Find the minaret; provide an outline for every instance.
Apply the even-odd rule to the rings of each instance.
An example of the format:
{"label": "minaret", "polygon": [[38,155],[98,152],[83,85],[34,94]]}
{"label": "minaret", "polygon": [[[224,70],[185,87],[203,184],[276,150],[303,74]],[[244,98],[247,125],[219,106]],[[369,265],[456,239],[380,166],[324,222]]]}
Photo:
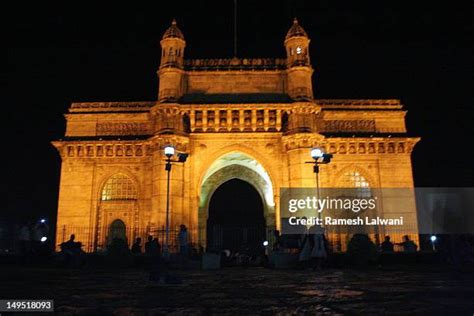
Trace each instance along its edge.
{"label": "minaret", "polygon": [[288,77],[288,94],[295,100],[313,100],[313,94],[311,77],[313,72],[310,62],[309,49],[310,40],[307,35],[304,29],[298,24],[298,20],[295,18],[292,25],[287,34],[284,43],[287,55]]}
{"label": "minaret", "polygon": [[165,32],[160,43],[162,49],[160,67],[158,71],[159,81],[159,87],[158,102],[173,102],[178,100],[183,94],[183,79],[184,49],[186,45],[183,34],[177,25],[176,20],[173,19],[172,24]]}

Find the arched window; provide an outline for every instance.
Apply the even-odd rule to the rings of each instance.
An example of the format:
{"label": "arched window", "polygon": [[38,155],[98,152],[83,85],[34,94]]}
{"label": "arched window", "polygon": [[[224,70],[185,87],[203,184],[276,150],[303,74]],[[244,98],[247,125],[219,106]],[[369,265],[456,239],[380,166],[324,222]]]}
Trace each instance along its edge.
{"label": "arched window", "polygon": [[126,174],[118,174],[114,175],[108,179],[103,188],[101,194],[101,201],[120,200],[137,200],[137,192],[135,184],[133,182]]}
{"label": "arched window", "polygon": [[347,188],[355,188],[356,190],[356,195],[359,197],[370,197],[372,194],[370,188],[370,186],[368,180],[364,177],[357,171],[355,171],[345,172],[340,182],[340,187]]}

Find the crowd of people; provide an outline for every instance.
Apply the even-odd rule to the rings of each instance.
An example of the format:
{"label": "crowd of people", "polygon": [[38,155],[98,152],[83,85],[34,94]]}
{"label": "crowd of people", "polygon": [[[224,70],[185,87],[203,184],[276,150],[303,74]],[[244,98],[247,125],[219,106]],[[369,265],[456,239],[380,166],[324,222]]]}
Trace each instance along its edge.
{"label": "crowd of people", "polygon": [[272,249],[273,252],[283,252],[289,249],[292,249],[289,251],[297,251],[298,255],[299,268],[311,268],[314,270],[322,269],[324,263],[328,256],[329,250],[328,242],[325,236],[324,230],[321,226],[315,225],[306,230],[300,233],[301,234],[287,235],[285,239],[278,230],[274,230],[274,241]]}
{"label": "crowd of people", "polygon": [[[166,251],[166,249],[162,249],[162,246],[157,238],[150,235],[147,237],[147,241],[144,246],[144,249],[142,250],[142,237],[137,237],[131,247],[130,250],[132,254],[137,255],[144,254],[152,256],[163,255],[163,251]],[[179,253],[182,257],[186,257],[189,253],[189,241],[187,227],[184,225],[180,225],[180,229],[177,237],[177,241]]]}
{"label": "crowd of people", "polygon": [[[315,225],[300,234],[294,235],[280,235],[280,231],[274,230],[273,244],[269,245],[267,241],[262,248],[262,254],[256,257],[261,258],[260,262],[267,263],[271,260],[269,254],[277,252],[290,252],[297,255],[300,268],[323,269],[332,250],[326,237],[324,227]],[[44,219],[35,223],[31,222],[23,224],[18,231],[19,249],[21,254],[27,258],[31,255],[41,254],[43,248],[47,248],[51,251],[53,247],[48,245],[49,227]],[[160,243],[159,238],[149,235],[143,246],[141,237],[137,237],[129,249],[125,239],[121,244],[122,250],[136,256],[142,256],[153,258],[155,275],[160,275],[163,270],[163,259],[169,259],[170,249]],[[452,236],[441,236],[437,242],[436,249],[450,263],[455,264],[462,261],[474,262],[474,254],[471,243],[465,238]],[[82,248],[82,243],[75,240],[76,236],[72,234],[68,240],[59,245],[61,250],[59,256],[68,264],[76,265],[84,261],[85,253]],[[393,253],[398,252],[412,254],[417,252],[419,246],[406,234],[400,243],[392,242],[390,236],[385,236],[384,240],[376,249],[381,253]],[[178,234],[174,236],[177,240],[170,242],[176,246],[179,262],[184,266],[190,256],[191,252],[187,227],[181,224]],[[244,265],[251,261],[252,257],[249,251],[244,250],[233,253],[227,250],[221,251],[223,260],[234,260],[237,264]],[[112,254],[112,242],[107,247],[108,252]]]}
{"label": "crowd of people", "polygon": [[391,236],[385,236],[384,241],[381,243],[380,248],[381,252],[385,253],[389,253],[394,252],[394,245],[397,245],[402,247],[402,252],[405,253],[415,253],[417,250],[417,245],[411,240],[410,239],[408,235],[404,235],[406,236],[403,236],[403,241],[400,243],[395,243],[391,242],[390,237]]}
{"label": "crowd of people", "polygon": [[[318,270],[322,268],[327,260],[331,250],[329,243],[325,235],[324,227],[315,225],[300,234],[289,235],[281,236],[278,230],[275,231],[274,238],[274,243],[272,249],[273,252],[282,252],[288,251],[298,253],[298,260],[300,268],[311,268],[314,270]],[[392,243],[389,236],[385,236],[384,240],[380,245],[378,249],[380,253],[395,253],[395,246],[401,246],[401,253],[416,253],[418,246],[410,239],[408,235],[405,235],[402,242],[398,243]]]}

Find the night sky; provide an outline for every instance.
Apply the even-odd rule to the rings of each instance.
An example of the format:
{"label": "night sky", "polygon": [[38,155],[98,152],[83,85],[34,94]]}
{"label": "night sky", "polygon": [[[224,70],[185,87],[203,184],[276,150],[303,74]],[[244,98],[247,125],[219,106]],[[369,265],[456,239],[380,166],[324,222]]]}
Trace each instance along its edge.
{"label": "night sky", "polygon": [[[187,40],[185,58],[220,58],[233,57],[233,0],[216,1],[156,1],[157,7],[110,4],[103,7],[87,6],[81,1],[75,6],[49,6],[44,2],[3,10],[6,34],[1,40],[7,55],[7,66],[1,68],[2,87],[6,88],[2,96],[4,131],[3,157],[2,192],[7,198],[6,210],[2,208],[2,214],[22,214],[55,216],[59,183],[60,159],[50,142],[63,137],[65,124],[63,116],[71,102],[155,100],[157,92],[156,70],[160,59],[159,39],[174,17]],[[408,111],[407,122],[410,135],[423,137],[413,153],[415,182],[416,186],[473,186],[473,147],[472,48],[473,29],[471,2],[405,1],[238,1],[238,57],[284,57],[283,39],[295,15],[311,38],[311,58],[314,69],[315,98],[400,98]]]}

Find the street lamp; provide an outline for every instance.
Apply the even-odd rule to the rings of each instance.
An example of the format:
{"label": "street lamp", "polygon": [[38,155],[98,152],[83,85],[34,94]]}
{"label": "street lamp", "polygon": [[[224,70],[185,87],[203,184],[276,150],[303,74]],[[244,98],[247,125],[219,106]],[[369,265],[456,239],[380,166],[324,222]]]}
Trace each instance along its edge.
{"label": "street lamp", "polygon": [[173,160],[172,158],[175,154],[175,148],[169,144],[164,147],[164,153],[167,158],[166,161],[165,169],[167,172],[167,188],[166,211],[166,228],[165,243],[163,251],[164,256],[168,258],[169,252],[169,217],[170,209],[169,211],[170,195],[170,175],[172,167],[172,163],[183,163],[187,160],[188,154],[186,153],[178,153],[178,160]]}
{"label": "street lamp", "polygon": [[310,153],[312,158],[316,160],[322,157],[323,157],[324,153],[323,152],[320,148],[313,148]]}
{"label": "street lamp", "polygon": [[[320,196],[319,187],[319,165],[322,164],[329,164],[333,156],[332,154],[323,153],[325,152],[320,148],[315,147],[311,149],[310,154],[313,159],[314,160],[306,163],[312,163],[313,165],[313,172],[315,173],[316,179],[316,183],[317,199],[319,200]],[[321,212],[318,212],[318,218],[321,218]]]}
{"label": "street lamp", "polygon": [[173,146],[169,145],[166,145],[164,149],[164,153],[167,157],[169,160],[175,153],[175,148]]}
{"label": "street lamp", "polygon": [[436,251],[436,247],[435,244],[437,240],[437,236],[436,235],[432,235],[431,237],[430,235],[430,240],[432,244],[432,250],[435,251]]}

